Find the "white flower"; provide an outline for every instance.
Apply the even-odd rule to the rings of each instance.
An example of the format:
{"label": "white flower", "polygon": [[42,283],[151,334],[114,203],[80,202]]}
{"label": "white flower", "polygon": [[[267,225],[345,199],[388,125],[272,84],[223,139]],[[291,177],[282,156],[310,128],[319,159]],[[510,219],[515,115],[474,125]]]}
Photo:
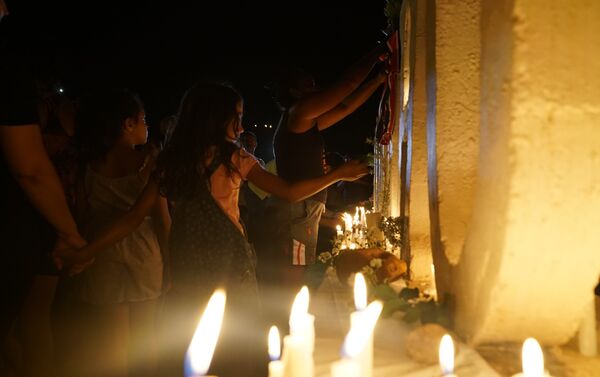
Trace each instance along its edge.
{"label": "white flower", "polygon": [[382,266],[382,262],[381,258],[374,258],[370,261],[369,265],[374,269],[377,269],[381,267]]}
{"label": "white flower", "polygon": [[328,252],[324,252],[320,254],[319,254],[318,258],[321,263],[327,263],[332,258],[332,254]]}

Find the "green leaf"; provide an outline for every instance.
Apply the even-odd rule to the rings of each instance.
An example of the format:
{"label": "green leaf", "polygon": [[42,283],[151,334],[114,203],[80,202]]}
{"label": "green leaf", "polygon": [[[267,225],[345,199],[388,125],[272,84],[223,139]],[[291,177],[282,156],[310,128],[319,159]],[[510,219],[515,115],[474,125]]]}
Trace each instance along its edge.
{"label": "green leaf", "polygon": [[382,317],[387,317],[391,316],[394,312],[399,311],[403,311],[407,310],[410,306],[405,300],[396,297],[396,298],[384,302],[384,305],[382,311]]}

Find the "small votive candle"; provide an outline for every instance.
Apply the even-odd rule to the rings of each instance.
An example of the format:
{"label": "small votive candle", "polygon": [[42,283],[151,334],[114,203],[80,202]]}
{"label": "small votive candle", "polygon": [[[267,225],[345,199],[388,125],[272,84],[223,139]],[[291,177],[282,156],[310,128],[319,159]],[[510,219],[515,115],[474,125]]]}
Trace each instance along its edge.
{"label": "small votive candle", "polygon": [[527,338],[524,342],[522,348],[522,373],[518,373],[512,376],[515,377],[551,377],[549,373],[544,368],[544,358],[542,350],[538,342],[533,338]]}
{"label": "small votive candle", "polygon": [[271,326],[268,337],[268,352],[271,360],[268,365],[269,373],[269,377],[283,377],[284,373],[284,363],[279,359],[281,354],[281,350],[280,337],[278,329],[276,326]]}
{"label": "small votive candle", "polygon": [[451,377],[457,377],[454,373],[454,359],[455,355],[454,346],[451,336],[447,334],[442,337],[439,348],[439,361],[442,372],[442,376]]}

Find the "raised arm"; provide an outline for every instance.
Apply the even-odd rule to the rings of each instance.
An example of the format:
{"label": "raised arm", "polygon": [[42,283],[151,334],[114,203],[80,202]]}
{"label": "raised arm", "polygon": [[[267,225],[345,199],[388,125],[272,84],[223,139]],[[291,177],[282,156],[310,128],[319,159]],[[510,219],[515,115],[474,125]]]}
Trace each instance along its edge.
{"label": "raised arm", "polygon": [[248,180],[261,189],[290,202],[294,202],[302,200],[326,188],[332,184],[341,180],[352,181],[360,178],[368,173],[368,166],[358,161],[349,161],[338,168],[327,174],[317,178],[309,179],[296,182],[290,183],[278,176],[270,173],[263,168],[258,164],[254,165],[248,174]]}
{"label": "raised arm", "polygon": [[312,127],[312,121],[336,106],[356,89],[357,89],[367,76],[375,64],[384,57],[386,53],[383,46],[379,45],[348,69],[342,77],[333,85],[320,91],[302,98],[290,109],[290,131],[298,133],[304,132]]}
{"label": "raised arm", "polygon": [[86,243],[78,233],[76,224],[69,210],[62,186],[55,170],[45,150],[40,129],[36,124],[20,126],[0,126],[0,141],[4,158],[11,173],[25,193],[32,204],[53,227],[63,241],[74,247],[81,247]]}
{"label": "raised arm", "polygon": [[317,123],[319,130],[324,130],[335,124],[353,112],[365,102],[385,81],[387,77],[387,75],[384,70],[375,77],[369,80],[364,83],[335,107],[317,118]]}

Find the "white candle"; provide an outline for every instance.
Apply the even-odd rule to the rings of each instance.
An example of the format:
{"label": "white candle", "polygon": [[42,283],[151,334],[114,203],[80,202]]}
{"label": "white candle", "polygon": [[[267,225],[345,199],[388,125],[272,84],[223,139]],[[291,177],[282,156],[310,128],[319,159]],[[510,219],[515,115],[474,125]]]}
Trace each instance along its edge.
{"label": "white candle", "polygon": [[354,224],[359,224],[359,207],[356,207],[356,211],[354,217]]}
{"label": "white candle", "polygon": [[[354,285],[354,300],[356,311],[352,312],[350,317],[351,329],[360,326],[365,326],[368,318],[365,318],[365,310],[367,306],[367,292],[366,283],[363,275],[360,272],[355,274]],[[362,351],[355,357],[355,359],[359,366],[361,377],[368,377],[372,376],[373,360],[373,333],[371,332]]]}
{"label": "white candle", "polygon": [[451,336],[447,334],[442,337],[439,348],[439,361],[442,372],[442,376],[453,377],[457,377],[454,373],[454,356],[455,358],[454,345]]}
{"label": "white candle", "polygon": [[359,368],[358,364],[354,359],[345,358],[340,360],[336,361],[331,364],[331,377],[361,377]]}
{"label": "white candle", "polygon": [[[372,335],[375,325],[384,305],[379,301],[374,301],[365,308],[363,312],[362,321],[361,325],[353,325],[347,335],[342,348],[342,359],[331,364],[331,373],[332,377],[363,377],[365,376],[361,362],[360,356]],[[368,373],[372,373],[371,369]]]}
{"label": "white candle", "polygon": [[284,338],[284,356],[283,361],[285,365],[285,377],[312,377],[314,370],[313,354],[314,346],[314,316],[308,313],[309,301],[309,292],[307,287],[304,285],[297,295],[292,306],[289,323],[290,327],[290,335]]}
{"label": "white candle", "polygon": [[268,351],[271,361],[268,366],[269,372],[269,377],[283,377],[284,373],[284,366],[283,361],[279,360],[281,353],[280,337],[278,329],[276,326],[271,326],[268,337]]}
{"label": "white candle", "polygon": [[365,212],[365,208],[364,207],[360,207],[361,217],[361,221],[360,221],[362,226],[367,227],[366,216]]}
{"label": "white candle", "polygon": [[189,346],[185,358],[184,372],[186,377],[192,377],[205,376],[208,371],[220,332],[226,300],[225,290],[217,289],[211,297],[203,313]]}
{"label": "white candle", "polygon": [[343,234],[342,230],[340,225],[336,225],[336,233],[338,236],[342,236]]}
{"label": "white candle", "polygon": [[544,366],[544,359],[542,350],[538,342],[533,338],[527,338],[524,342],[522,348],[522,373],[515,374],[513,377],[551,377],[548,372],[545,371]]}
{"label": "white candle", "polygon": [[344,213],[343,216],[344,223],[345,229],[343,230],[347,233],[351,233],[352,231],[352,216],[348,213]]}

